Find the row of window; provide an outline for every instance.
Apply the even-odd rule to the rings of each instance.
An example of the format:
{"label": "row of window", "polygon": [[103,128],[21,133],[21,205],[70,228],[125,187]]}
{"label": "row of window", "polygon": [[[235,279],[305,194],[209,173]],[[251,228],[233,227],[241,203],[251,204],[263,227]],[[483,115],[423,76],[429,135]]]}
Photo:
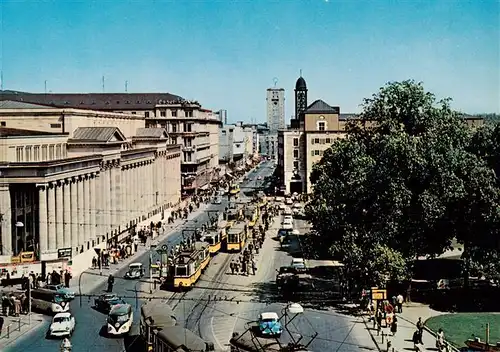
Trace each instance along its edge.
{"label": "row of window", "polygon": [[311,152],[311,156],[323,156],[324,152],[324,150],[312,150]]}
{"label": "row of window", "polygon": [[34,162],[52,160],[66,158],[67,156],[66,144],[59,144],[44,145],[26,146],[20,146],[16,147],[16,162]]}
{"label": "row of window", "polygon": [[329,144],[333,143],[333,139],[331,138],[315,138],[311,140],[311,144]]}
{"label": "row of window", "polygon": [[[192,110],[184,110],[184,117],[194,117],[194,114]],[[176,110],[170,110],[171,114],[171,117],[178,117],[178,110],[174,109]],[[167,110],[160,110],[160,117],[167,117]],[[150,116],[150,112],[148,111],[145,112],[145,117],[148,118],[150,117]],[[132,114],[135,114],[135,112],[132,112]],[[151,116],[152,117],[154,117],[155,116]]]}

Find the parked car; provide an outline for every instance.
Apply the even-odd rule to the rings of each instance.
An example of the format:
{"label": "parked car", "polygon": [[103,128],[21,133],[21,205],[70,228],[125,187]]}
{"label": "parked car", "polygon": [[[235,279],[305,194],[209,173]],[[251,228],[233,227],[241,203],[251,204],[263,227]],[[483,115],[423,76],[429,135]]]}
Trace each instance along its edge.
{"label": "parked car", "polygon": [[75,292],[66,287],[62,284],[51,284],[44,287],[44,288],[49,290],[54,291],[60,294],[66,299],[67,299],[71,300],[75,298]]}
{"label": "parked car", "polygon": [[276,337],[280,337],[283,331],[277,313],[273,312],[265,312],[260,314],[258,322],[259,330],[260,334],[264,337],[271,336]]}
{"label": "parked car", "polygon": [[102,295],[95,299],[94,304],[94,306],[97,310],[108,313],[114,305],[121,304],[126,304],[126,302],[115,294],[111,293],[107,293]]}
{"label": "parked car", "polygon": [[287,229],[293,230],[293,219],[287,218],[285,218],[282,223],[281,227],[284,229],[289,230]]}
{"label": "parked car", "polygon": [[221,197],[217,196],[219,197],[215,197],[213,201],[214,204],[221,204],[222,200]]}
{"label": "parked car", "polygon": [[60,337],[71,336],[74,331],[75,327],[75,319],[70,312],[64,312],[62,313],[57,313],[53,318],[51,323],[49,327],[48,336],[51,337]]}
{"label": "parked car", "polygon": [[262,180],[262,176],[258,176],[257,179],[258,180]]}
{"label": "parked car", "polygon": [[129,269],[125,274],[125,278],[128,279],[139,279],[143,277],[144,275],[144,269],[142,263],[132,263],[130,264],[129,265]]}

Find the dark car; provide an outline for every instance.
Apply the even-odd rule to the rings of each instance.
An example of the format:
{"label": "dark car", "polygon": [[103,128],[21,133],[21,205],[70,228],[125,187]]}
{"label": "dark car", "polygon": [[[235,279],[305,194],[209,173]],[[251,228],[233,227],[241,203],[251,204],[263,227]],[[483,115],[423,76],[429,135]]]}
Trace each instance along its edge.
{"label": "dark car", "polygon": [[121,304],[127,304],[124,300],[120,298],[116,295],[111,293],[112,294],[104,294],[95,299],[94,305],[97,310],[104,312],[109,312],[114,305]]}

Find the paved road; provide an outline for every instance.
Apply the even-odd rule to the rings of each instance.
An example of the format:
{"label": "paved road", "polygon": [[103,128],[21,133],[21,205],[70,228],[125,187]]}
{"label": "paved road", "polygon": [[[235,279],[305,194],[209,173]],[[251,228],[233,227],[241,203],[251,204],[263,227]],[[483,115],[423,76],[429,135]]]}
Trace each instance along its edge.
{"label": "paved road", "polygon": [[[93,299],[84,299],[81,307],[78,298],[70,305],[77,322],[77,327],[71,339],[74,352],[85,351],[97,351],[120,352],[125,350],[123,338],[112,338],[104,337],[102,333],[106,318],[104,314],[95,311],[92,307]],[[5,351],[42,352],[57,351],[60,345],[60,340],[49,340],[44,337],[49,326],[47,321],[37,329],[32,331],[12,345],[6,348]],[[174,245],[180,242],[182,238],[182,228],[192,228],[208,221],[208,214],[205,210],[223,210],[227,203],[227,199],[225,196],[221,205],[210,205],[191,214],[188,221],[175,229],[160,244]],[[135,294],[137,281],[130,281],[121,279],[128,268],[124,267],[114,272],[115,279],[114,292],[123,297],[127,301],[135,306]],[[105,289],[105,276],[109,273],[105,271],[104,277],[100,277],[96,272],[89,271],[82,278],[82,292],[97,295],[101,294]],[[267,163],[258,169],[252,171],[250,175],[251,180],[243,183],[242,186],[254,187],[261,182],[257,180],[258,175],[263,176],[272,173],[271,164]],[[136,255],[131,261],[140,262],[147,267],[149,262],[149,254],[143,249],[141,254]],[[186,320],[191,309],[184,304],[178,304],[179,321]],[[137,335],[140,316],[140,309],[136,309],[134,318],[135,322],[131,335]],[[207,271],[206,276],[211,274],[217,267],[215,262]],[[202,290],[193,290],[194,295],[200,295]],[[140,299],[138,307],[143,303]]]}
{"label": "paved road", "polygon": [[[202,321],[201,336],[207,340],[213,341],[216,347],[220,349],[226,348],[233,332],[245,333],[250,322],[255,321],[261,312],[276,312],[280,317],[285,306],[283,303],[277,303],[275,284],[276,271],[281,266],[289,265],[292,257],[285,251],[281,250],[278,242],[270,237],[274,237],[280,225],[281,219],[277,218],[272,226],[261,251],[256,276],[247,277],[226,275],[224,289],[238,291],[235,295],[241,299],[240,303],[226,302],[217,302],[206,309]],[[319,334],[310,346],[311,351],[342,351],[377,350],[361,319],[345,316],[325,307],[325,309],[306,309],[304,314],[297,317],[289,328],[294,336],[304,336],[302,342],[307,343],[315,332]],[[295,229],[305,229],[306,225],[302,220],[295,220]],[[290,336],[285,332],[280,340],[285,343],[291,342]],[[298,243],[294,242],[291,246],[298,247]]]}

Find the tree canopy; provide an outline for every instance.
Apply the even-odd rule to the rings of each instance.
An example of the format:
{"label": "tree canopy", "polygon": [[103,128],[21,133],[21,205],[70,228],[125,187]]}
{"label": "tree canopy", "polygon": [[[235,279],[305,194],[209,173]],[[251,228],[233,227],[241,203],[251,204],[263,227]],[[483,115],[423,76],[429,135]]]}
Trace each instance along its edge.
{"label": "tree canopy", "polygon": [[[315,232],[313,248],[319,255],[326,254],[333,255],[344,261],[350,275],[363,279],[368,284],[379,284],[388,279],[403,279],[407,261],[418,256],[436,256],[451,248],[453,239],[465,245],[465,252],[480,265],[488,265],[491,256],[496,257],[500,248],[500,196],[498,179],[500,163],[499,154],[499,125],[472,130],[464,123],[462,115],[450,109],[449,99],[438,100],[419,83],[408,81],[388,83],[370,98],[364,99],[360,116],[348,124],[346,137],[337,140],[314,167],[311,176],[313,192],[310,202],[306,206],[306,213],[310,218]],[[482,258],[478,253],[489,253]]]}

